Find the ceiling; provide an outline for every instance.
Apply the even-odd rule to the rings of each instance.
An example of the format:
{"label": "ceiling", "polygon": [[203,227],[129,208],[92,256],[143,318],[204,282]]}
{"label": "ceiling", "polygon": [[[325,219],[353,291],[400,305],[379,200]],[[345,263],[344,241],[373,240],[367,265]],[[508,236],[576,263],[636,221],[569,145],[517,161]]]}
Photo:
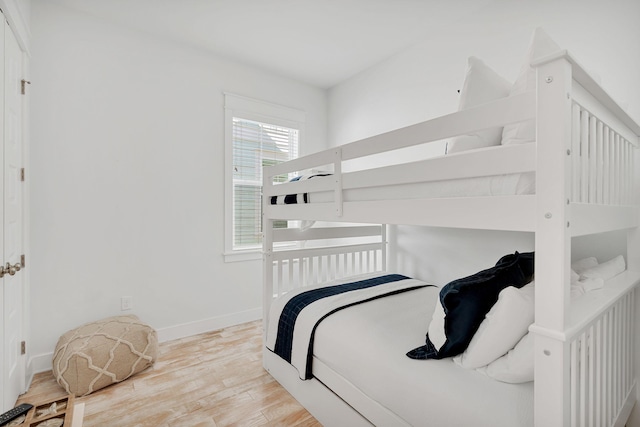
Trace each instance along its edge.
{"label": "ceiling", "polygon": [[323,88],[331,87],[422,40],[438,37],[439,30],[483,8],[494,0],[106,0],[53,0],[58,3],[120,25],[203,48],[216,54]]}

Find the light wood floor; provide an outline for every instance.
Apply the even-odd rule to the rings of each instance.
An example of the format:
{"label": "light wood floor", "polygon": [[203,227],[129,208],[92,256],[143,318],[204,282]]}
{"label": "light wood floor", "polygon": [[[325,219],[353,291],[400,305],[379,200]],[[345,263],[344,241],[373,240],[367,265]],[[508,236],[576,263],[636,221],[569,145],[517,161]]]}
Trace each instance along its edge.
{"label": "light wood floor", "polygon": [[[76,400],[85,403],[85,414],[83,427],[103,427],[107,426],[130,427],[281,426],[321,426],[312,416],[262,368],[262,322],[252,322],[217,331],[160,344],[158,360],[153,367],[118,384],[113,385]],[[63,396],[65,392],[57,383],[50,371],[36,375],[27,393],[21,396],[17,403],[27,402],[34,403]]]}

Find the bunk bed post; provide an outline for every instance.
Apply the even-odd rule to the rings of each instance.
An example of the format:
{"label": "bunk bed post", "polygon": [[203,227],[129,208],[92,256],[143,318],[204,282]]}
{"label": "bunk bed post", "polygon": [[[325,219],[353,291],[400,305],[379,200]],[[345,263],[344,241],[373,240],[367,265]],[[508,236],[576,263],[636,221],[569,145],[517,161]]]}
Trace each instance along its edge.
{"label": "bunk bed post", "polygon": [[381,271],[389,271],[387,267],[388,261],[388,253],[389,249],[387,237],[388,233],[388,226],[385,224],[381,224]]}
{"label": "bunk bed post", "polygon": [[336,214],[337,217],[341,217],[343,214],[343,194],[342,171],[342,151],[339,147],[334,150],[334,170],[333,175],[335,187],[334,186],[334,191]]}
{"label": "bunk bed post", "polygon": [[267,166],[263,170],[263,185],[262,208],[262,217],[263,271],[263,338],[266,338],[266,334],[269,311],[273,297],[273,230],[274,220],[270,218],[265,214],[268,208],[269,197],[267,197],[268,191],[273,185],[273,179]]}
{"label": "bunk bed post", "polygon": [[[635,406],[630,414],[629,425],[640,425],[640,356],[640,329],[636,319],[635,332],[633,336],[636,356],[634,362],[636,389],[636,401]],[[629,270],[640,272],[640,226],[629,231],[627,235],[627,264]],[[636,289],[634,302],[636,317],[640,312],[640,291]],[[636,157],[640,157],[640,150],[635,150],[638,152]],[[635,164],[640,164],[637,158]],[[633,188],[639,188],[637,185]]]}
{"label": "bunk bed post", "polygon": [[[635,362],[636,402],[628,425],[635,425],[640,424],[640,386],[640,356],[640,327],[638,327],[636,320],[635,333],[633,337],[635,341]],[[640,226],[628,231],[627,236],[627,268],[632,271],[640,272]],[[640,291],[636,289],[635,296],[635,311],[637,317],[640,312]],[[632,178],[633,188],[640,188],[640,173],[633,171],[634,173]],[[633,165],[640,165],[640,149],[636,149],[633,161]],[[640,204],[640,194],[633,194],[631,203],[636,205]],[[640,146],[640,137],[637,144]]]}
{"label": "bunk bed post", "polygon": [[264,284],[263,289],[263,322],[265,325],[268,320],[268,312],[273,296],[273,238],[273,220],[264,218],[263,215],[263,280]]}
{"label": "bunk bed post", "polygon": [[[640,271],[640,227],[636,227],[628,232],[627,237],[627,259],[628,269],[634,271]],[[640,188],[640,174],[638,171],[632,170],[633,175],[632,180],[632,188]],[[635,165],[640,165],[640,148],[634,150],[635,155],[632,164]],[[630,204],[636,205],[640,205],[640,194],[632,194]],[[638,139],[638,146],[640,147],[640,136]]]}
{"label": "bunk bed post", "polygon": [[387,271],[398,271],[397,255],[398,253],[397,249],[398,229],[397,231],[398,226],[395,224],[388,224],[386,227],[386,253]]}
{"label": "bunk bed post", "polygon": [[534,418],[536,427],[567,426],[570,420],[569,355],[569,346],[563,337],[569,305],[570,260],[571,246],[570,220],[571,128],[571,88],[572,82],[571,65],[566,58],[562,57],[537,66],[537,117],[536,128],[537,150],[536,185],[537,201],[536,209],[535,268],[535,324],[531,327],[535,337],[535,369]]}

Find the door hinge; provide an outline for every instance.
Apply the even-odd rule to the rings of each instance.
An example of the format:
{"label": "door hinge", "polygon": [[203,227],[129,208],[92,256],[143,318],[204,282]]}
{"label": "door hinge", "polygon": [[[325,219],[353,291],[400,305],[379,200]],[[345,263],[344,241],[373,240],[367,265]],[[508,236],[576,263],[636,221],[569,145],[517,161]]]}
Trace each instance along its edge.
{"label": "door hinge", "polygon": [[21,82],[21,94],[24,95],[26,94],[26,86],[27,84],[31,84],[31,82],[24,79],[22,79]]}
{"label": "door hinge", "polygon": [[20,175],[20,179],[23,183],[25,180],[25,168],[21,168]]}
{"label": "door hinge", "polygon": [[23,254],[20,259],[21,259],[21,266],[24,267],[26,266],[26,256]]}
{"label": "door hinge", "polygon": [[25,355],[26,353],[26,341],[22,341],[20,347],[21,355]]}

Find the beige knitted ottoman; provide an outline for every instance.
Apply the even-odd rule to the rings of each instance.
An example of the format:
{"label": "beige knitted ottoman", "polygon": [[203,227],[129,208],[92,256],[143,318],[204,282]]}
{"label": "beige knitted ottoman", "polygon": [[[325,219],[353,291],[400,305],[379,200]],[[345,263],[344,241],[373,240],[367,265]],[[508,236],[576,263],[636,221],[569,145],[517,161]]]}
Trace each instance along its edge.
{"label": "beige knitted ottoman", "polygon": [[107,386],[124,380],[152,365],[156,360],[158,349],[157,335],[155,330],[148,325],[143,323],[133,315],[111,317],[83,325],[62,335],[57,343],[53,358],[53,373],[58,383],[69,393],[77,397],[86,395]]}

